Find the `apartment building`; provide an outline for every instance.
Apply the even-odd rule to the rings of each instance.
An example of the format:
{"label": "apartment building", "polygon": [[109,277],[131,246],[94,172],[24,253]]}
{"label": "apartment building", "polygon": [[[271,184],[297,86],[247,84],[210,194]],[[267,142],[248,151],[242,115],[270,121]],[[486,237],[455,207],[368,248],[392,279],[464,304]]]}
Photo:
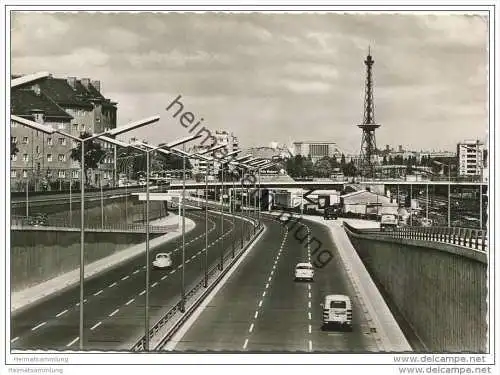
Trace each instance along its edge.
{"label": "apartment building", "polygon": [[483,143],[478,140],[466,140],[462,142],[457,144],[458,172],[458,176],[482,176],[485,164],[484,162],[485,158],[484,159],[485,148]]}
{"label": "apartment building", "polygon": [[[59,121],[53,125],[59,129],[78,137],[84,132],[97,133],[116,127],[116,103],[104,97],[101,93],[101,82],[87,78],[77,79],[76,77],[56,78],[50,76],[46,78],[33,82],[12,90],[12,98],[16,97],[17,102],[16,106],[11,106],[11,113],[33,119],[33,110],[37,117],[38,121],[54,121],[55,107],[58,112],[55,118]],[[76,141],[60,136],[46,137],[46,143],[50,142],[60,147],[56,154],[45,154],[44,159],[49,160],[57,160],[59,170],[55,178],[67,181],[80,179],[80,163],[71,160],[70,155],[71,149],[77,147]],[[97,170],[91,171],[89,183],[96,186],[113,184],[113,173],[114,163],[113,146],[105,143],[101,142],[103,149],[108,151]],[[27,159],[41,159],[36,155],[36,144],[31,154],[27,148],[22,154],[25,160],[24,154],[28,153]],[[34,163],[31,169],[33,175],[38,165]],[[37,97],[39,101],[34,101],[33,94]],[[41,104],[41,100],[45,103],[45,107]],[[12,137],[17,137],[14,133]],[[20,151],[17,156],[21,155]]]}

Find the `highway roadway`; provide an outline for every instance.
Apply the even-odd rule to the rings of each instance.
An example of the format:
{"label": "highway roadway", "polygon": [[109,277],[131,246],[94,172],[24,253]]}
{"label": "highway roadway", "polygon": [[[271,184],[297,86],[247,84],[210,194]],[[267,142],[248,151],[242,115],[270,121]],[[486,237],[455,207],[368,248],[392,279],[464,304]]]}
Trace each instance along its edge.
{"label": "highway roadway", "polygon": [[[140,255],[85,282],[84,339],[84,350],[94,350],[129,349],[144,334],[145,278],[144,255]],[[41,302],[22,311],[11,318],[11,349],[34,349],[79,350],[79,285],[76,286]],[[150,274],[150,321],[152,326],[165,312],[179,301],[181,281],[181,237],[173,240],[151,251],[151,262],[158,252],[172,252],[173,268],[169,270],[152,270]],[[186,262],[185,273],[186,287],[198,280],[204,273],[205,221],[205,212],[200,210],[187,211],[186,215],[196,222],[196,228],[186,234]],[[220,258],[220,246],[222,236],[220,232],[220,215],[209,212],[209,222],[208,251],[209,265],[217,264]],[[230,243],[240,238],[240,220],[236,218],[234,226],[232,217],[225,217],[224,230],[224,246],[226,253],[230,251]],[[246,231],[251,229],[251,224],[245,221]]]}
{"label": "highway roadway", "polygon": [[[165,346],[164,350],[189,351],[299,352],[364,352],[379,351],[363,314],[361,306],[338,255],[337,250],[330,236],[328,228],[316,223],[305,221],[312,237],[320,240],[323,244],[322,248],[332,251],[333,259],[324,268],[316,269],[315,282],[294,282],[294,268],[297,263],[315,259],[314,244],[311,250],[296,239],[303,238],[306,232],[305,227],[298,233],[295,228],[289,231],[281,223],[268,218],[263,221],[268,227],[262,238],[248,254],[241,264],[189,328],[183,336]],[[322,331],[322,309],[320,305],[325,294],[348,294],[353,301],[353,332],[340,330]]]}

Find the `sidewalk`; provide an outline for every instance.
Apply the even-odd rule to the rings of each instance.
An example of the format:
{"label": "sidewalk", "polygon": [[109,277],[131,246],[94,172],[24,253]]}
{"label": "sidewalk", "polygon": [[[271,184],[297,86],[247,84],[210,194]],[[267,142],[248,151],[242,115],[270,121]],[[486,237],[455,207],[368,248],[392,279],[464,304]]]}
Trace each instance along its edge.
{"label": "sidewalk", "polygon": [[319,216],[303,215],[304,219],[320,223],[330,228],[331,237],[337,248],[345,268],[358,295],[366,311],[366,317],[369,322],[371,320],[376,328],[382,351],[393,352],[407,352],[412,350],[402,331],[370,276],[364,265],[349,239],[345,231],[342,227],[341,221],[345,221],[356,228],[377,228],[378,223],[365,220],[348,219],[326,220]]}
{"label": "sidewalk", "polygon": [[[50,295],[61,291],[79,283],[80,272],[79,268],[41,283],[35,286],[27,288],[23,290],[11,293],[11,314],[14,314],[31,305]],[[85,266],[85,279],[104,272],[109,269],[117,266],[142,253],[145,252],[145,242],[144,242],[122,250]],[[180,236],[182,234],[180,225],[177,230],[150,240],[150,250]],[[170,213],[168,217],[163,218],[151,221],[149,225],[174,225],[179,224],[180,218],[177,214]],[[186,217],[185,221],[186,225],[186,233],[194,229],[195,225],[194,221]]]}

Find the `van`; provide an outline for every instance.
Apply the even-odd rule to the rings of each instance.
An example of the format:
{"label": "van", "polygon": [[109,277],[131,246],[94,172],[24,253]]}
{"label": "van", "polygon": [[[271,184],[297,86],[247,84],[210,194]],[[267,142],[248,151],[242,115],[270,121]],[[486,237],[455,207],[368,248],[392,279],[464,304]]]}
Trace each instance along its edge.
{"label": "van", "polygon": [[332,325],[337,325],[345,328],[350,331],[352,330],[352,305],[351,301],[349,297],[345,295],[326,295],[322,304],[323,312],[323,330]]}

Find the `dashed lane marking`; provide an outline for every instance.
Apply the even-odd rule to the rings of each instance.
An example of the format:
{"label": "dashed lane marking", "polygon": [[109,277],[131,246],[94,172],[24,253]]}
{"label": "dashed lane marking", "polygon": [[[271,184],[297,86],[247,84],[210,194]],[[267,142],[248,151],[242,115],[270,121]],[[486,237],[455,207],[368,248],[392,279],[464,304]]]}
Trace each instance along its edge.
{"label": "dashed lane marking", "polygon": [[129,278],[131,276],[127,275],[121,278],[122,282],[123,281]]}
{"label": "dashed lane marking", "polygon": [[249,329],[250,334],[252,332],[254,327],[254,323],[252,323]]}
{"label": "dashed lane marking", "polygon": [[19,336],[16,337],[11,340],[11,343],[13,343],[19,339]]}
{"label": "dashed lane marking", "polygon": [[129,300],[126,304],[127,306],[132,303],[135,299],[136,298],[133,298]]}
{"label": "dashed lane marking", "polygon": [[248,344],[248,338],[247,338],[244,343],[243,348],[243,349],[247,349],[246,348]]}
{"label": "dashed lane marking", "polygon": [[90,330],[93,330],[102,324],[101,320],[100,322],[96,323],[95,325],[90,328]]}
{"label": "dashed lane marking", "polygon": [[108,315],[111,317],[115,315],[119,310],[120,309],[117,309],[110,314]]}
{"label": "dashed lane marking", "polygon": [[311,308],[311,301],[309,301],[308,304],[308,308]]}
{"label": "dashed lane marking", "polygon": [[79,340],[79,337],[77,337],[68,344],[65,346],[69,347],[71,346]]}
{"label": "dashed lane marking", "polygon": [[310,335],[312,331],[312,327],[310,324],[308,328],[308,329]]}
{"label": "dashed lane marking", "polygon": [[158,282],[156,282],[152,284],[151,287],[153,288],[158,285]]}
{"label": "dashed lane marking", "polygon": [[144,295],[146,291],[144,290],[138,295],[140,296]]}
{"label": "dashed lane marking", "polygon": [[254,315],[254,319],[257,319],[258,315],[258,311],[256,311]]}
{"label": "dashed lane marking", "polygon": [[312,319],[311,314],[312,313],[308,312],[308,319],[311,320]]}
{"label": "dashed lane marking", "polygon": [[260,300],[259,305],[259,307],[261,307],[263,302],[264,301]]}
{"label": "dashed lane marking", "polygon": [[141,270],[138,269],[134,271],[133,274],[135,274],[139,272]]}
{"label": "dashed lane marking", "polygon": [[92,295],[97,296],[103,292],[102,288],[101,290],[100,290]]}
{"label": "dashed lane marking", "polygon": [[313,341],[309,340],[309,351],[312,351],[312,342]]}
{"label": "dashed lane marking", "polygon": [[41,323],[36,326],[32,328],[31,327],[31,331],[34,331],[39,328],[46,324],[48,322],[43,322]]}
{"label": "dashed lane marking", "polygon": [[265,290],[262,294],[262,297],[265,297],[266,293],[266,292]]}
{"label": "dashed lane marking", "polygon": [[55,316],[58,317],[59,317],[66,313],[68,310],[69,309],[66,309],[62,311]]}
{"label": "dashed lane marking", "polygon": [[167,277],[167,275],[164,275],[161,279],[162,281],[166,279]]}

